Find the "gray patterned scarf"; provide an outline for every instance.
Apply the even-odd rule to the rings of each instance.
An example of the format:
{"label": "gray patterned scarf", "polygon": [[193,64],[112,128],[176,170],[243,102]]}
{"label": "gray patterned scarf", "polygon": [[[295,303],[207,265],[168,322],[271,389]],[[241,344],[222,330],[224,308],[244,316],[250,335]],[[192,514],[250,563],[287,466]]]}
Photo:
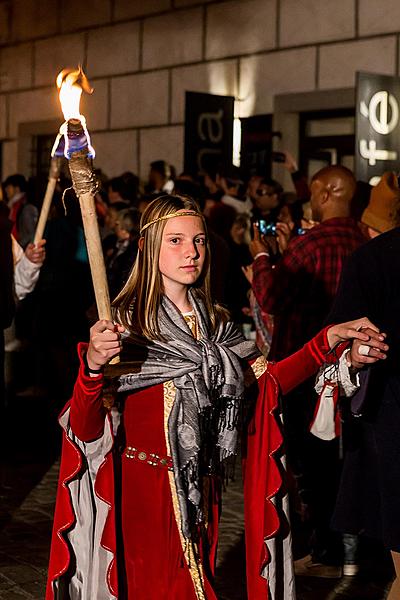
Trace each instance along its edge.
{"label": "gray patterned scarf", "polygon": [[141,355],[140,368],[119,376],[118,392],[127,392],[163,383],[172,379],[176,388],[175,401],[169,417],[168,432],[177,491],[182,519],[181,527],[183,535],[187,538],[191,537],[197,523],[202,519],[201,508],[201,475],[214,469],[225,459],[236,453],[238,438],[238,420],[244,391],[243,362],[259,355],[254,343],[246,340],[232,323],[221,324],[214,333],[210,333],[210,324],[206,308],[197,294],[190,290],[190,301],[196,317],[201,339],[196,340],[178,309],[168,298],[164,296],[159,312],[159,327],[163,341],[149,341],[134,335],[124,339],[121,358],[127,367]]}

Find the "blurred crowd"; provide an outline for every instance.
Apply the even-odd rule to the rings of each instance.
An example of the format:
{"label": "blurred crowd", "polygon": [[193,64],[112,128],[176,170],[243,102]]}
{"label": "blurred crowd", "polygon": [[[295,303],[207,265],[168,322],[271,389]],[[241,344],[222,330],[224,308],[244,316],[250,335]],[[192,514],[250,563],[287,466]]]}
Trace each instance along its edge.
{"label": "blurred crowd", "polygon": [[[99,186],[95,200],[111,299],[117,295],[125,283],[137,253],[141,214],[148,203],[161,194],[189,195],[197,201],[206,219],[212,255],[212,293],[215,300],[227,307],[247,337],[256,339],[259,348],[271,360],[279,360],[296,351],[326,324],[366,315],[380,327],[385,323],[377,314],[354,314],[343,299],[360,273],[356,270],[348,283],[339,283],[349,257],[370,240],[395,229],[400,222],[400,193],[396,174],[385,173],[376,187],[357,181],[350,170],[337,164],[323,168],[308,181],[288,151],[282,152],[282,165],[290,173],[293,185],[287,192],[278,181],[259,172],[245,178],[239,168],[220,169],[195,175],[177,172],[164,160],[152,161],[145,184],[131,171],[109,179],[101,172],[97,172]],[[45,241],[36,246],[32,245],[43,192],[19,173],[3,181],[0,210],[2,245],[2,326],[5,331],[5,352],[11,365],[2,397],[2,410],[12,394],[55,395],[60,405],[69,397],[76,373],[76,343],[88,339],[89,328],[97,316],[79,205],[68,180],[63,177],[58,182],[44,236]],[[326,577],[353,576],[358,570],[359,533],[368,532],[368,514],[362,523],[355,503],[353,515],[336,499],[352,497],[356,493],[342,477],[343,465],[352,470],[346,462],[351,454],[346,445],[348,404],[343,408],[339,400],[327,405],[322,393],[315,392],[313,380],[282,399],[283,422],[286,433],[294,528],[308,528],[309,544],[296,567],[300,574]],[[25,377],[15,376],[10,358],[21,351],[30,352],[32,371]],[[358,495],[364,486],[359,464],[355,467],[359,483]],[[28,267],[28,276],[16,273],[22,260]],[[371,289],[360,280],[360,288],[367,297]],[[12,298],[6,291],[11,289],[13,277],[16,283]],[[368,306],[359,302],[356,310],[367,311]],[[385,533],[370,532],[385,542]],[[342,300],[334,300],[339,286]],[[22,278],[23,291],[16,290]]]}

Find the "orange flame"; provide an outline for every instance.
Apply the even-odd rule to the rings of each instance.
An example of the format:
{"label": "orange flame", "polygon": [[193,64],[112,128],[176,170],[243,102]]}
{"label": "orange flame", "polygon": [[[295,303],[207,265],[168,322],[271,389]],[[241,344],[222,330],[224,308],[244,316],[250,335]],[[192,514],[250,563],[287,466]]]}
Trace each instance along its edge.
{"label": "orange flame", "polygon": [[78,66],[77,70],[69,69],[64,69],[57,75],[56,83],[59,90],[59,96],[62,110],[66,121],[73,119],[83,120],[82,116],[80,113],[80,99],[83,91],[90,94],[93,93],[93,89],[90,84],[81,66]]}

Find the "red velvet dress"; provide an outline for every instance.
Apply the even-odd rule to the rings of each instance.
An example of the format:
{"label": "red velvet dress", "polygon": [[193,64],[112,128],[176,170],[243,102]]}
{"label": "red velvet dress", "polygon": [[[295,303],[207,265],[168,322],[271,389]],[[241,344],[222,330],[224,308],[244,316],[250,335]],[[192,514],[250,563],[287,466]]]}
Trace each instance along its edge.
{"label": "red velvet dress", "polygon": [[[141,451],[148,458],[151,452],[161,457],[168,457],[166,431],[166,396],[169,384],[161,384],[127,396],[123,415],[126,444],[122,457],[121,524],[124,562],[129,600],[215,600],[216,596],[202,568],[202,560],[198,569],[189,566],[184,551],[171,484],[171,473],[165,465],[154,466],[136,457]],[[274,415],[280,389],[284,394],[313,374],[324,361],[328,350],[326,335],[322,332],[295,355],[279,363],[267,365],[262,358],[254,362],[253,369],[258,385],[258,400],[247,440],[247,453],[245,475],[245,509],[248,600],[265,600],[269,598],[268,583],[260,574],[262,567],[268,559],[264,539],[273,537],[279,529],[279,516],[270,500],[281,487],[281,476],[273,456],[282,444],[281,432]],[[71,505],[68,483],[80,472],[83,462],[78,448],[65,436],[54,525],[47,594],[47,600],[55,598],[53,582],[66,573],[70,562],[70,546],[65,542],[64,531],[74,526],[74,514]],[[69,407],[69,423],[74,434],[85,443],[103,436],[108,417],[102,402],[102,377],[88,378],[82,366]],[[116,556],[116,537],[112,459],[108,452],[97,474],[95,492],[111,507],[100,543]],[[213,566],[218,532],[217,521],[217,501],[208,505],[209,563]],[[106,579],[110,598],[122,598],[118,593],[116,560],[112,559],[108,568]],[[134,459],[128,457],[128,447],[136,449]]]}

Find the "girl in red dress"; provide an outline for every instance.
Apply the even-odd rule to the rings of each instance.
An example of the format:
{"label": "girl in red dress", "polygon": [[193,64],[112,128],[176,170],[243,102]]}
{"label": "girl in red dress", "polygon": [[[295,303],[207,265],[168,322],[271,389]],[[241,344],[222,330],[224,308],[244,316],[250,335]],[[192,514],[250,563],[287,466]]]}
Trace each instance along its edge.
{"label": "girl in red dress", "polygon": [[[282,443],[281,432],[275,416],[279,393],[286,393],[317,371],[324,362],[337,358],[331,351],[341,341],[356,337],[365,344],[370,336],[357,330],[362,326],[373,326],[365,319],[325,329],[293,356],[276,364],[267,364],[252,342],[246,341],[230,321],[225,309],[212,303],[209,290],[210,256],[204,218],[190,198],[166,195],[155,199],[143,212],[138,256],[128,281],[114,303],[116,323],[101,320],[92,327],[89,344],[79,345],[81,365],[73,396],[60,418],[64,439],[46,599],[216,600],[212,585],[218,535],[220,484],[231,458],[236,455],[244,405],[250,408],[242,452],[245,456],[245,510],[248,600],[273,598],[277,580],[274,564],[274,541],[280,526],[276,505],[281,484],[279,452]],[[285,599],[294,598],[293,577],[290,556],[290,538],[283,539],[285,558]],[[117,392],[114,407],[106,409],[107,386],[110,377]],[[105,365],[117,354],[122,355],[120,364],[113,367]],[[368,358],[371,362],[381,357],[378,349]]]}

